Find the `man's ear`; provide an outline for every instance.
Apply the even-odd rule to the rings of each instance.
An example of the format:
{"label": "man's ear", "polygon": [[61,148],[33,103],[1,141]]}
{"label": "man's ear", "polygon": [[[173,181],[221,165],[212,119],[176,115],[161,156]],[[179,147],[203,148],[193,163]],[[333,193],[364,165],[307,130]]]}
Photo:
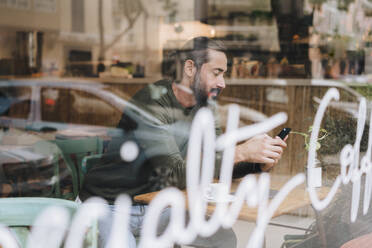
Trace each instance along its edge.
{"label": "man's ear", "polygon": [[196,69],[194,61],[193,61],[189,59],[190,60],[186,60],[184,64],[184,72],[188,77],[193,78],[196,72]]}

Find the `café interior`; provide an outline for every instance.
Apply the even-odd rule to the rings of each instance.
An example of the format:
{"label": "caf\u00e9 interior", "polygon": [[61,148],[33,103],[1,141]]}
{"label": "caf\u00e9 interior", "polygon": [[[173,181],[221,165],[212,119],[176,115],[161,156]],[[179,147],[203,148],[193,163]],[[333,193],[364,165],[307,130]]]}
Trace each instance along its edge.
{"label": "caf\u00e9 interior", "polygon": [[[228,218],[228,212],[233,212],[233,206],[240,206],[233,223],[224,226],[232,228],[237,240],[236,247],[343,247],[372,247],[371,179],[372,171],[372,133],[370,129],[372,88],[372,0],[128,0],[0,0],[0,247],[106,247],[101,240],[100,219],[107,218],[98,210],[100,205],[113,206],[116,199],[93,193],[85,186],[88,181],[101,181],[114,186],[121,183],[146,185],[150,181],[156,186],[139,192],[123,191],[133,206],[156,206],[162,198],[170,200],[164,208],[176,209],[175,198],[160,196],[175,188],[182,199],[186,216],[200,210],[207,220],[219,219],[219,228]],[[161,160],[165,148],[174,144],[161,141],[163,132],[156,128],[142,131],[140,122],[146,119],[165,132],[172,131],[176,136],[186,135],[186,149],[191,125],[162,125],[157,122],[159,114],[133,99],[142,89],[151,89],[151,98],[157,100],[168,92],[154,82],[165,79],[172,83],[180,81],[185,74],[182,65],[173,55],[187,51],[186,42],[200,36],[223,44],[227,63],[223,78],[225,87],[214,102],[217,111],[212,113],[222,132],[216,138],[216,148],[224,134],[235,141],[225,140],[224,152],[189,146],[182,163],[187,164],[186,187],[177,187],[168,169],[160,166],[149,172],[145,160]],[[205,161],[191,162],[191,158],[217,154],[228,157],[229,145],[237,145],[261,133],[274,137],[284,128],[291,128],[281,158],[269,172],[252,174],[236,179],[220,175],[209,185],[203,184]],[[190,242],[186,242],[174,231],[165,232],[163,241],[158,237],[158,247],[193,247]],[[206,199],[206,194],[220,194],[219,184],[228,184],[228,197],[221,201]],[[150,246],[148,233],[134,233],[136,244],[140,247]],[[208,144],[205,127],[200,117],[200,124],[196,124],[203,145]],[[124,173],[114,172],[110,158],[126,168]],[[121,124],[127,111],[133,115],[134,124]],[[199,193],[193,193],[191,182],[187,177],[199,178],[196,183]],[[124,241],[112,238],[112,246],[129,247]],[[104,170],[111,170],[112,184],[99,173]],[[275,208],[267,220],[262,208]],[[99,206],[91,206],[88,196],[95,196]],[[217,217],[220,206],[231,207]],[[232,116],[237,107],[239,113],[235,121]],[[117,236],[126,236],[127,230],[123,229]],[[202,231],[195,227],[196,233],[203,236]],[[284,188],[292,187],[285,195]],[[295,186],[294,179],[300,180]]]}

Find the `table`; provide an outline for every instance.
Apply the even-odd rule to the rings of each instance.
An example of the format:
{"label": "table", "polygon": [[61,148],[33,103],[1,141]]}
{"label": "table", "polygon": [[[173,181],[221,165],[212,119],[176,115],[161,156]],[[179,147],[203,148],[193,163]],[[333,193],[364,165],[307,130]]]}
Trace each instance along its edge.
{"label": "table", "polygon": [[25,146],[5,145],[0,145],[0,164],[16,163],[23,162],[31,161],[33,162],[37,162],[48,158],[42,154],[34,153],[32,150],[30,146]]}
{"label": "table", "polygon": [[55,135],[55,138],[58,139],[64,140],[65,139],[79,139],[91,137],[101,137],[107,139],[107,134],[108,128],[94,127],[77,127],[73,128],[67,128],[62,130],[58,130]]}
{"label": "table", "polygon": [[52,186],[48,184],[48,183],[54,174],[54,165],[52,162],[53,157],[33,151],[31,146],[0,145],[0,197],[19,196],[34,196],[35,193],[51,191]]}
{"label": "table", "polygon": [[372,233],[371,233],[364,235],[351,240],[342,245],[340,248],[369,248],[372,242]]}
{"label": "table", "polygon": [[[276,211],[272,217],[276,217],[282,215],[290,213],[300,208],[307,206],[311,204],[309,196],[305,188],[305,184],[301,184],[289,193],[285,199]],[[252,221],[256,221],[258,209],[256,208],[249,208],[245,203],[240,211],[239,218],[241,220]],[[271,175],[271,189],[278,190],[289,180],[289,176]],[[153,192],[145,194],[134,196],[134,201],[139,203],[146,204],[150,203],[153,198],[159,193],[157,192]],[[331,188],[325,187],[321,187],[317,189],[318,197],[323,200],[327,195]],[[233,180],[231,188],[232,192],[234,192],[240,183],[241,179]],[[207,214],[212,214],[215,208],[215,204],[208,204],[207,210]]]}

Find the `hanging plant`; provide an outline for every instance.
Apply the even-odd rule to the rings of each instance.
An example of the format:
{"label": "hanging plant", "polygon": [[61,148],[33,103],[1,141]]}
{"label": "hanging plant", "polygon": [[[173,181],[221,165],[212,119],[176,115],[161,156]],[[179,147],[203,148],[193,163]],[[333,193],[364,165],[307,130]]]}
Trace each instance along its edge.
{"label": "hanging plant", "polygon": [[[299,132],[295,131],[291,131],[291,134],[296,134],[300,135],[304,137],[305,149],[308,151],[310,147],[310,135],[313,129],[313,126],[310,126],[307,133]],[[321,141],[325,139],[329,134],[326,129],[320,128],[319,131],[320,136],[316,141],[316,150],[320,149],[321,147]]]}

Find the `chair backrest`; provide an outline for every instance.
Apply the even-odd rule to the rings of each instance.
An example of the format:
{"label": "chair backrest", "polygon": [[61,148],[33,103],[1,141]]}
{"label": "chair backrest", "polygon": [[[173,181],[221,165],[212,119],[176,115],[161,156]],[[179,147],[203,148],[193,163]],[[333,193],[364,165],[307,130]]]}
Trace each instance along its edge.
{"label": "chair backrest", "polygon": [[56,144],[46,140],[42,140],[35,143],[32,147],[34,152],[50,157],[51,161],[49,161],[53,164],[54,170],[54,177],[52,191],[50,196],[58,198],[62,196],[61,193],[61,187],[60,183],[61,179],[60,172],[61,168],[60,167],[60,159],[62,155],[61,151]]}
{"label": "chair backrest", "polygon": [[71,216],[75,213],[79,205],[78,203],[72,201],[61,199],[38,197],[16,197],[12,198],[0,198],[0,223],[5,225],[9,227],[15,234],[17,239],[21,246],[21,247],[25,247],[29,230],[28,228],[33,224],[37,216],[46,208],[50,206],[58,206],[63,207],[69,211]]}
{"label": "chair backrest", "polygon": [[57,139],[54,141],[61,151],[64,158],[71,170],[73,181],[73,189],[74,197],[78,196],[78,191],[81,187],[83,182],[84,175],[82,167],[82,162],[85,156],[88,156],[94,154],[103,154],[103,141],[98,137],[88,137],[90,138],[77,139],[61,140]]}
{"label": "chair backrest", "polygon": [[[61,198],[61,192],[60,181],[66,179],[65,181],[72,181],[68,177],[72,175],[67,167],[66,169],[66,163],[62,163],[62,153],[56,144],[44,140],[40,140],[30,146],[18,148],[10,150],[9,154],[15,157],[19,162],[7,162],[0,164],[2,172],[2,177],[0,181],[0,189],[2,186],[1,197],[52,197]],[[70,183],[66,183],[65,192],[67,188],[72,188]],[[61,178],[59,172],[62,171],[64,178]],[[7,188],[3,186],[7,184]]]}

